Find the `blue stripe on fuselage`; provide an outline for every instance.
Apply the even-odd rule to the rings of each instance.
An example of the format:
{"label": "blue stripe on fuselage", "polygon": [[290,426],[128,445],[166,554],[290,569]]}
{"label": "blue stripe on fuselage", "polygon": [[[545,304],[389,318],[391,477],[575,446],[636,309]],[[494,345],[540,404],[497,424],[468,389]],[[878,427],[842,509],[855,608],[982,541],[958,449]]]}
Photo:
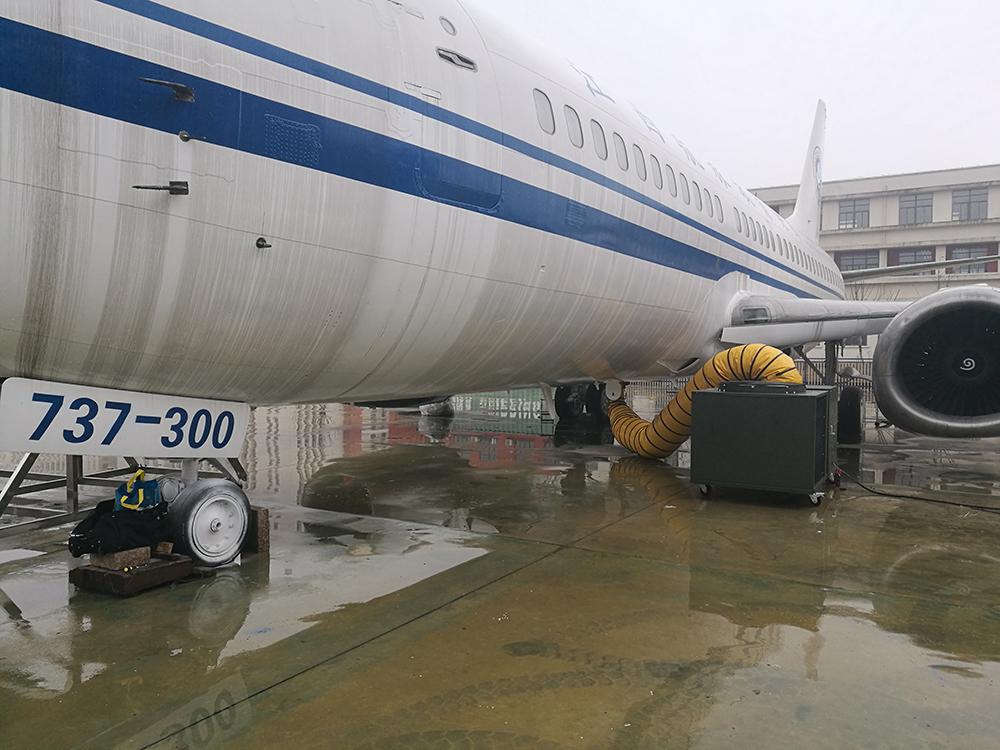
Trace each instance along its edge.
{"label": "blue stripe on fuselage", "polygon": [[[500,145],[593,182],[670,216],[793,276],[826,290],[839,298],[839,290],[751,246],[742,243],[706,225],[600,173],[491,127],[395,89],[205,20],[163,6],[148,0],[97,0],[97,1],[305,73],[369,96],[387,101]],[[814,295],[796,290],[796,294]]]}
{"label": "blue stripe on fuselage", "polygon": [[[0,87],[91,113],[167,133],[187,132],[206,137],[210,143],[264,157],[295,163],[295,159],[276,155],[267,143],[266,116],[315,127],[320,139],[316,163],[308,165],[321,171],[419,197],[429,197],[420,188],[416,177],[419,165],[438,162],[438,172],[465,173],[472,182],[487,182],[495,173],[389,137],[259,97],[113,51],[5,19],[0,20]],[[714,280],[736,270],[747,274],[753,279],[800,296],[816,296],[761,273],[598,210],[587,207],[580,221],[570,221],[569,199],[565,197],[504,176],[502,201],[490,213],[494,217]],[[196,103],[176,101],[170,88],[139,82],[139,78],[176,81],[195,88]]]}

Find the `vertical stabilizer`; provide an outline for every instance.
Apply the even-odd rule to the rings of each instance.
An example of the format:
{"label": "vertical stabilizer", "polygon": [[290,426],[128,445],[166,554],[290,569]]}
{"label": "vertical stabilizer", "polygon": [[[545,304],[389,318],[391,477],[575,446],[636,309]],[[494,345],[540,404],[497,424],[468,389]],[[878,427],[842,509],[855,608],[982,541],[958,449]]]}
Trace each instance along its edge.
{"label": "vertical stabilizer", "polygon": [[794,211],[788,220],[791,225],[805,235],[818,242],[821,212],[822,167],[826,119],[826,105],[821,99],[817,105],[812,131]]}

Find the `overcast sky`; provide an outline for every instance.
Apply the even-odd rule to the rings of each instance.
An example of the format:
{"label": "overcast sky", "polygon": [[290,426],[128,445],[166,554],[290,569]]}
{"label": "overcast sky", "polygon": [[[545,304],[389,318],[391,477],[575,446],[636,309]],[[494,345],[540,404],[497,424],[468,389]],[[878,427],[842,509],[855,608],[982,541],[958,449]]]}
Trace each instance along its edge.
{"label": "overcast sky", "polygon": [[676,0],[478,0],[494,14],[593,75],[602,88],[632,103],[729,177],[747,188],[798,183],[816,103],[822,97],[828,107],[824,176],[826,180],[1000,163],[1000,0]]}

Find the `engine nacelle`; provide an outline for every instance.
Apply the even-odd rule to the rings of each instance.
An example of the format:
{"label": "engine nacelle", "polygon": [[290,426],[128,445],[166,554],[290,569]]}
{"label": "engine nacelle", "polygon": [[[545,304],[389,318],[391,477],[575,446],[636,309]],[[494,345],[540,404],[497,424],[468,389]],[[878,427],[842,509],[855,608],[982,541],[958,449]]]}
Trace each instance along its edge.
{"label": "engine nacelle", "polygon": [[910,305],[894,318],[881,335],[874,355],[873,376],[876,399],[883,414],[898,427],[921,434],[952,437],[1000,436],[1000,291],[984,284],[938,291]]}

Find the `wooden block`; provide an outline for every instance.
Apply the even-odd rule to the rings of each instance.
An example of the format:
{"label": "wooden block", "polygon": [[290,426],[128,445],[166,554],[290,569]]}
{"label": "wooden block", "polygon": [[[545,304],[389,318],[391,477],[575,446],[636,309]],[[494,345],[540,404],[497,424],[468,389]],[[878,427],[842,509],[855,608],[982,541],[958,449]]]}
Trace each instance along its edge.
{"label": "wooden block", "polygon": [[258,553],[269,555],[269,512],[267,508],[256,506],[251,506],[250,524],[241,549],[243,553]]}
{"label": "wooden block", "polygon": [[173,543],[164,541],[162,541],[157,544],[156,549],[156,553],[163,554],[171,554],[173,550]]}
{"label": "wooden block", "polygon": [[80,566],[69,571],[69,582],[82,589],[125,596],[130,596],[147,589],[183,578],[193,572],[193,563],[190,558],[182,555],[158,555],[146,565],[129,571],[111,570],[90,565]]}
{"label": "wooden block", "polygon": [[150,547],[142,547],[104,555],[91,553],[89,557],[90,563],[93,566],[110,570],[121,571],[142,566],[149,563],[151,556]]}

